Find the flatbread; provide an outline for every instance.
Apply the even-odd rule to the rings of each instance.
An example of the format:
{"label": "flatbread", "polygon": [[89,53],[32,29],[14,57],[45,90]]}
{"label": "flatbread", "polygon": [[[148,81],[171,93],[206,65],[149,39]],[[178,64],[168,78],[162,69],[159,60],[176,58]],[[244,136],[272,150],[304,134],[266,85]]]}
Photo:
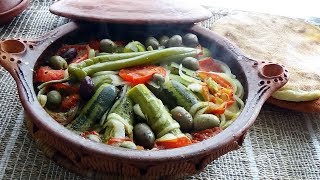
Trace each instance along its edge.
{"label": "flatbread", "polygon": [[264,14],[241,12],[225,17],[215,22],[211,29],[217,33],[225,37],[235,44],[250,58],[258,60],[270,61],[285,65],[289,72],[289,82],[272,95],[273,98],[280,100],[296,102],[316,100],[320,98],[320,29],[317,27],[300,20],[284,17]]}

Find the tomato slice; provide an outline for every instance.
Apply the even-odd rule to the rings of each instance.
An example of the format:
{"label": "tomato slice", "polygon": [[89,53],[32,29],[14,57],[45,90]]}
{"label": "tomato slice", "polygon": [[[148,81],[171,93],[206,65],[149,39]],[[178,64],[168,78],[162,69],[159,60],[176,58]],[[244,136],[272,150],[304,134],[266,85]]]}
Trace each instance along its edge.
{"label": "tomato slice", "polygon": [[65,111],[69,110],[77,105],[80,100],[80,96],[77,94],[73,94],[68,96],[67,96],[62,100],[61,105],[62,106],[60,106],[63,111]]}
{"label": "tomato slice", "polygon": [[90,46],[86,44],[82,45],[64,45],[58,50],[57,54],[60,55],[67,51],[67,50],[71,48],[75,48],[77,52],[77,56],[73,59],[72,59],[70,63],[78,63],[84,60],[88,59],[89,55]]}
{"label": "tomato slice", "polygon": [[200,71],[204,71],[211,72],[209,71],[218,72],[222,72],[221,67],[221,65],[214,60],[214,59],[210,57],[205,57],[207,58],[200,59],[199,62],[199,69]]}
{"label": "tomato slice", "polygon": [[180,138],[173,139],[162,141],[156,141],[155,146],[159,149],[169,149],[181,147],[186,146],[192,144],[191,140],[189,138],[185,137],[178,137]]}
{"label": "tomato slice", "polygon": [[166,69],[160,66],[150,65],[147,66],[141,66],[122,69],[119,72],[119,76],[124,79],[124,80],[132,83],[133,84],[140,84],[148,82],[152,77],[155,73],[157,73],[163,75],[165,78],[166,74]]}
{"label": "tomato slice", "polygon": [[47,81],[63,79],[64,77],[64,70],[56,70],[52,69],[48,66],[42,66],[36,71],[35,78],[35,82],[47,82]]}
{"label": "tomato slice", "polygon": [[214,136],[222,131],[222,128],[218,127],[214,127],[214,128],[202,130],[202,131],[195,132],[191,133],[192,138],[192,142],[195,143],[199,142]]}

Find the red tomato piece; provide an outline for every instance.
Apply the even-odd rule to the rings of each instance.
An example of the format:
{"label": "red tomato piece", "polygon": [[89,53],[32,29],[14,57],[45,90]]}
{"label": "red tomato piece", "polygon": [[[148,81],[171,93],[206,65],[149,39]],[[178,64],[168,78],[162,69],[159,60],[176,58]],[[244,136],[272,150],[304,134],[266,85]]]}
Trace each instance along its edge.
{"label": "red tomato piece", "polygon": [[52,69],[48,66],[42,66],[36,71],[35,78],[35,82],[47,82],[47,81],[63,79],[64,77],[64,70],[56,70]]}
{"label": "red tomato piece", "polygon": [[200,59],[199,62],[199,69],[200,71],[204,71],[211,72],[209,71],[218,72],[222,72],[221,67],[221,65],[214,60],[214,59],[210,57],[205,57],[207,58]]}
{"label": "red tomato piece", "polygon": [[186,146],[192,144],[191,140],[189,138],[185,137],[179,137],[181,138],[172,139],[164,141],[156,141],[155,146],[157,147],[155,148],[162,149],[169,149],[181,147]]}
{"label": "red tomato piece", "polygon": [[71,86],[70,84],[66,83],[57,83],[49,85],[49,87],[55,90],[62,92],[62,91],[66,92],[70,94],[74,94],[79,92],[79,87]]}
{"label": "red tomato piece", "polygon": [[91,40],[89,43],[89,47],[95,50],[99,50],[100,48],[100,41],[96,40]]}
{"label": "red tomato piece", "polygon": [[150,66],[141,66],[123,69],[122,68],[119,72],[119,76],[124,79],[124,80],[132,83],[133,84],[140,84],[148,82],[152,77],[155,73],[157,73],[163,75],[165,78],[166,74],[166,69],[160,66],[148,65]]}
{"label": "red tomato piece", "polygon": [[61,108],[64,112],[65,111],[69,110],[77,105],[80,100],[80,96],[78,94],[75,94],[67,96],[62,100],[61,104]]}
{"label": "red tomato piece", "polygon": [[214,127],[214,128],[202,130],[202,131],[195,132],[191,133],[192,138],[192,142],[194,143],[199,142],[214,136],[222,131],[223,130],[219,127]]}

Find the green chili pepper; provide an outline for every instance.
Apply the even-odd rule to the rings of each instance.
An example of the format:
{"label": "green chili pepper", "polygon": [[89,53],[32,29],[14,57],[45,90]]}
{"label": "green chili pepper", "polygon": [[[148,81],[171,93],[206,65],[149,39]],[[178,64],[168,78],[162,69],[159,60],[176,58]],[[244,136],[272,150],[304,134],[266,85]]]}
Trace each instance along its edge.
{"label": "green chili pepper", "polygon": [[169,48],[161,50],[153,51],[149,52],[149,53],[130,58],[114,61],[110,61],[99,63],[94,63],[93,59],[88,65],[90,66],[83,67],[76,65],[70,65],[68,69],[70,76],[74,76],[81,80],[86,76],[89,75],[89,76],[95,73],[100,71],[117,70],[124,68],[129,67],[146,64],[151,64],[171,61],[171,56],[173,57],[176,55],[190,53],[192,53],[194,57],[197,54],[198,50],[193,48],[177,47],[173,47],[175,48]]}
{"label": "green chili pepper", "polygon": [[75,66],[79,68],[82,68],[93,64],[100,63],[104,62],[113,61],[124,59],[126,59],[134,57],[145,54],[149,53],[152,51],[147,51],[145,52],[138,52],[120,53],[115,53],[111,54],[109,53],[105,54],[99,53],[103,55],[101,55],[91,58],[85,60],[81,62],[73,64],[71,64],[71,66]]}

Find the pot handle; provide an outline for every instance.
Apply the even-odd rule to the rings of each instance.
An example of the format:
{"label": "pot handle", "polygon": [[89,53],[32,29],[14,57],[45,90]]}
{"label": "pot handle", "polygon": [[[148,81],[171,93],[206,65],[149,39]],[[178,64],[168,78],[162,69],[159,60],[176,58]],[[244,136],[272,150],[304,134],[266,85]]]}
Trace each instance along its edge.
{"label": "pot handle", "polygon": [[[238,116],[237,121],[233,122],[228,128],[232,133],[233,141],[239,145],[242,144],[245,134],[252,125],[258,115],[263,104],[275,91],[287,83],[289,77],[287,69],[282,65],[269,61],[261,60],[257,60],[246,57],[244,53],[227,39],[208,29],[196,24],[189,29],[195,33],[199,34],[199,37],[210,42],[216,42],[210,44],[210,49],[215,56],[214,57],[225,62],[234,70],[240,71],[243,77],[237,77],[243,80],[241,83],[248,92],[246,92],[245,101],[245,106],[240,115]],[[238,127],[242,127],[240,131]],[[235,145],[234,149],[238,148]]]}
{"label": "pot handle", "polygon": [[[231,60],[236,59],[241,68],[240,70],[246,75],[240,79],[247,79],[242,82],[247,88],[249,90],[247,98],[251,102],[262,102],[261,106],[267,98],[275,91],[287,83],[288,79],[288,72],[284,66],[273,62],[269,62],[262,60],[257,60],[248,58],[238,47],[233,44],[227,39],[208,29],[196,24],[189,29],[196,33],[200,33],[202,37],[215,43],[211,44],[210,50],[216,55],[214,57],[227,63]],[[230,66],[230,68],[239,68],[236,66]]]}
{"label": "pot handle", "polygon": [[74,22],[70,22],[53,30],[41,37],[34,39],[6,39],[0,42],[0,65],[4,67],[12,76],[16,80],[18,79],[19,73],[17,73],[18,70],[23,72],[28,71],[33,71],[33,68],[36,62],[44,50],[51,44],[59,38],[72,31],[78,28],[78,24]]}

